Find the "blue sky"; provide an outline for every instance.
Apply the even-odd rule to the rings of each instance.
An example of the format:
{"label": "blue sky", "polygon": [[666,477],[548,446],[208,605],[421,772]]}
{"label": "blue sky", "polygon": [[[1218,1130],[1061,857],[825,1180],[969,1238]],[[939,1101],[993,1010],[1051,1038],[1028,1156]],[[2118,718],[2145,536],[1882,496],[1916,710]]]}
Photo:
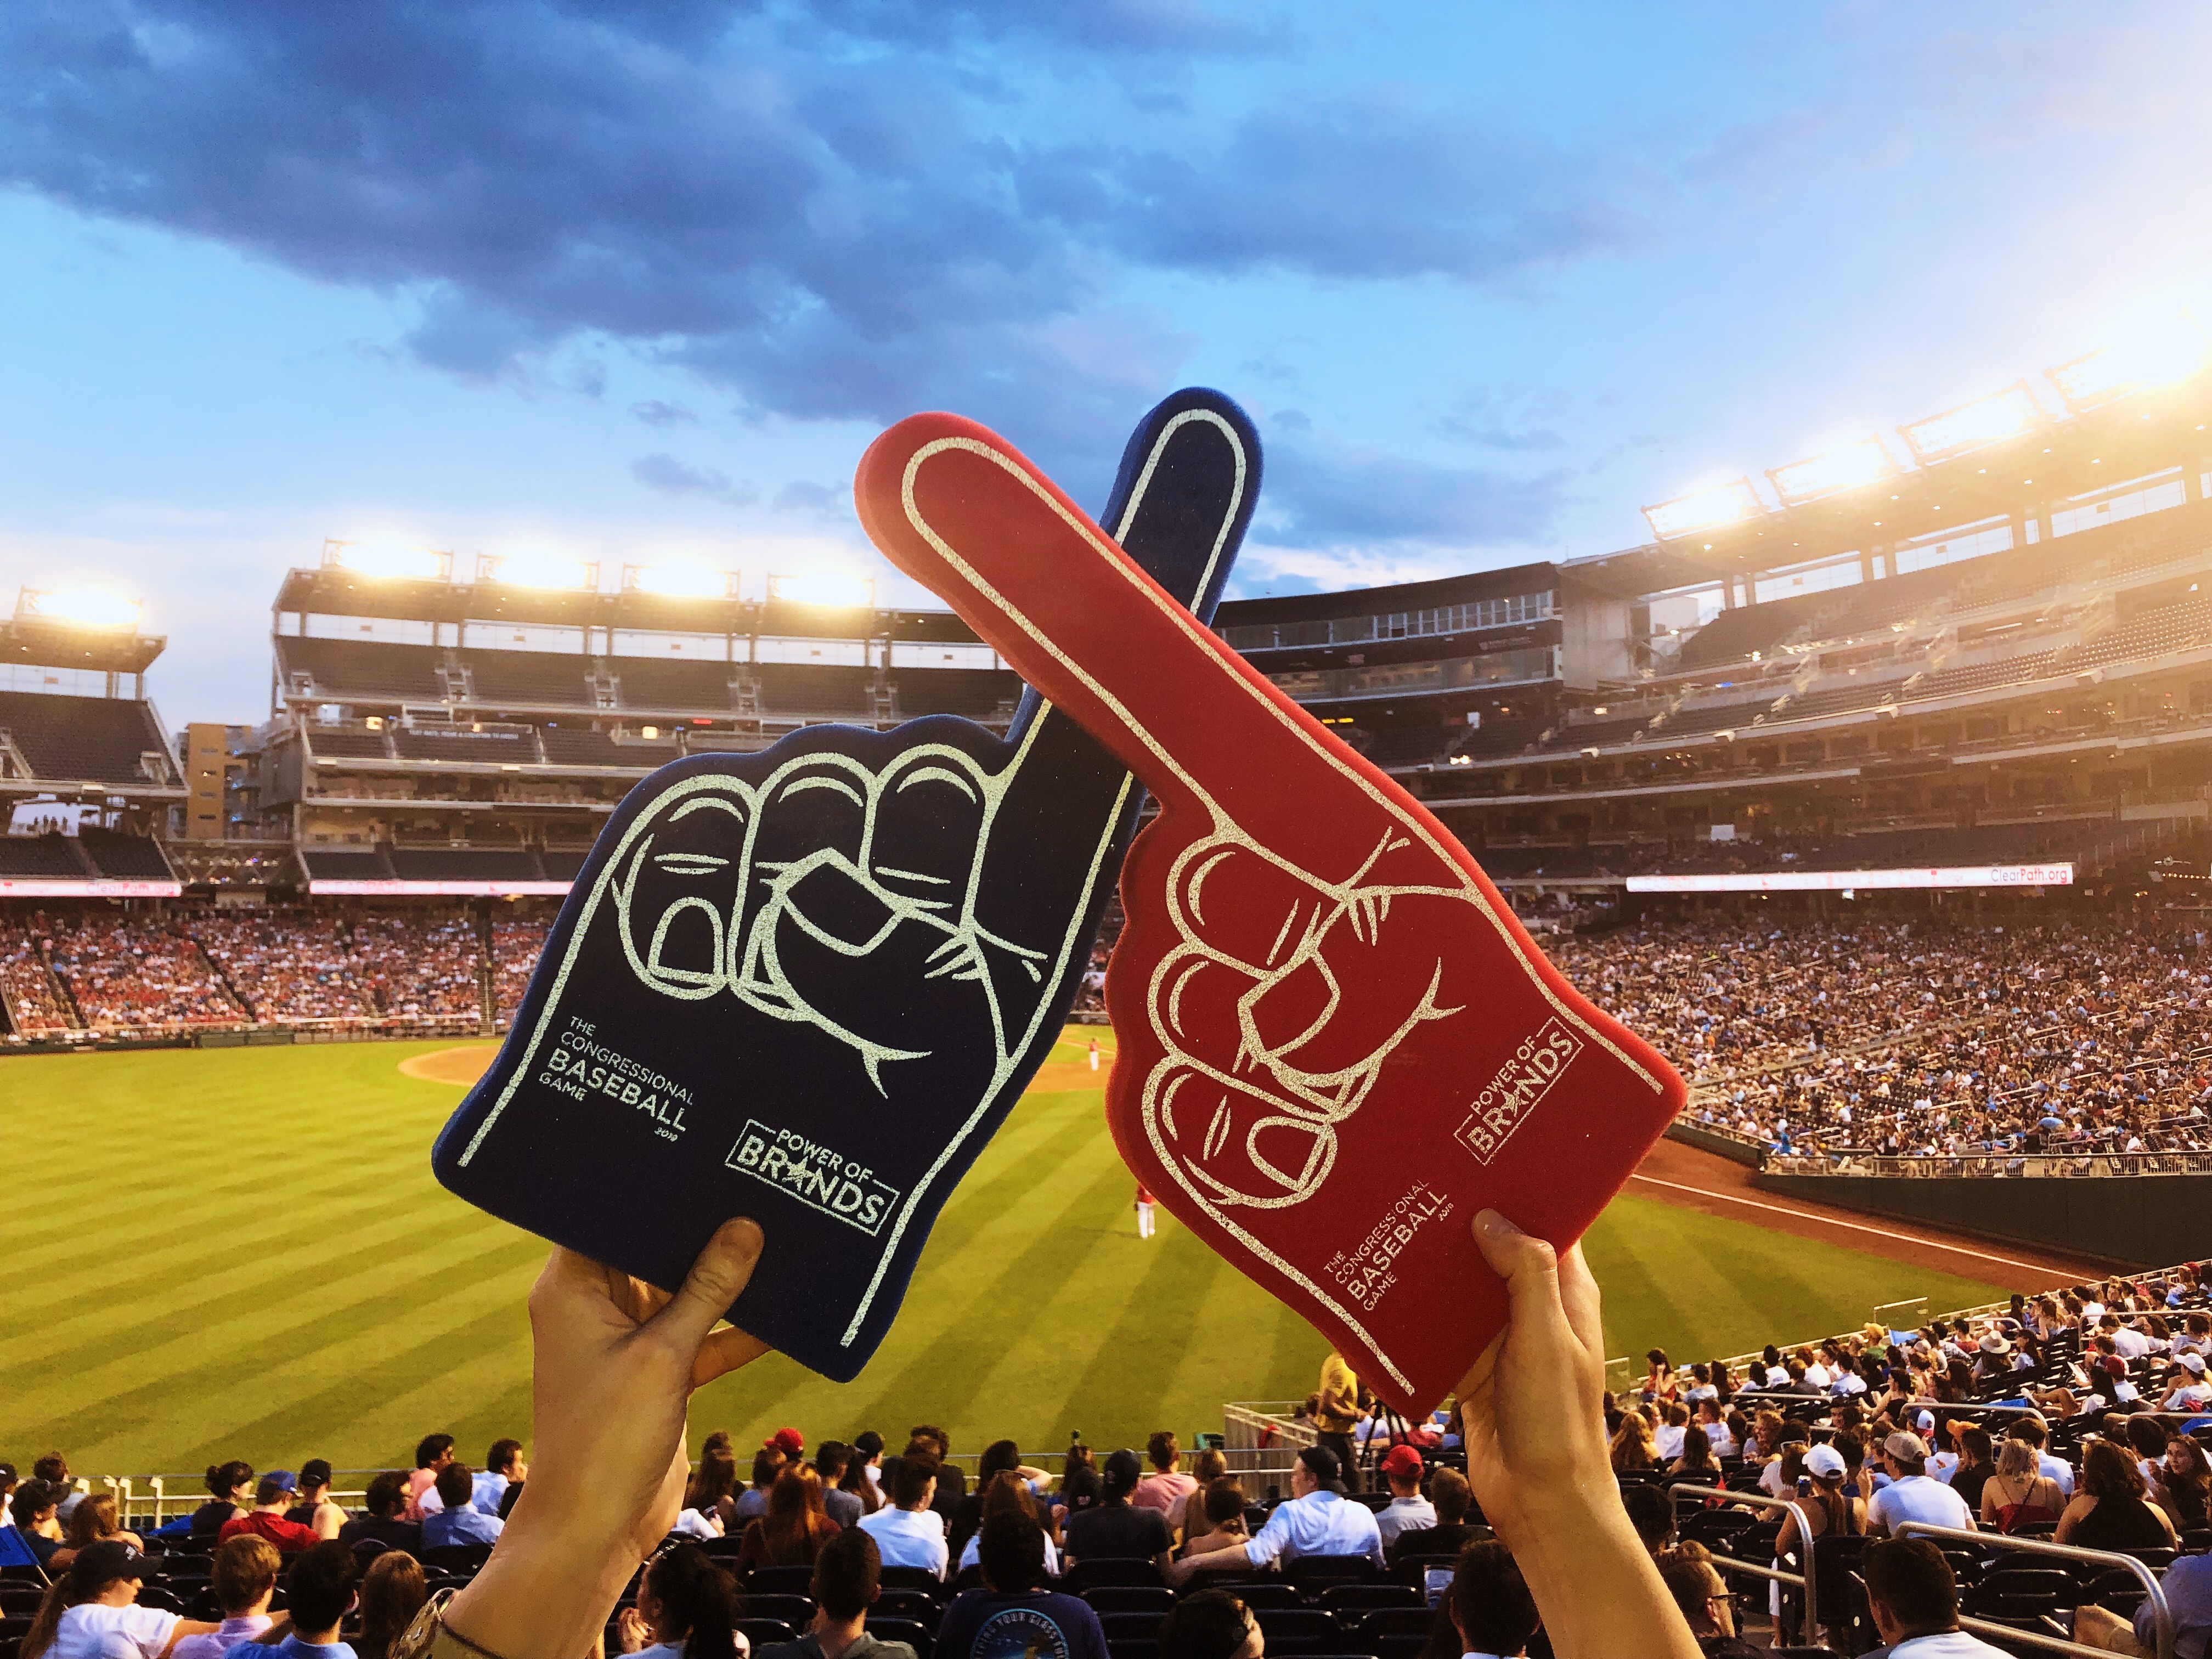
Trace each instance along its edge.
{"label": "blue sky", "polygon": [[420,540],[462,553],[561,548],[614,566],[681,551],[764,575],[821,563],[881,570],[851,520],[850,470],[873,433],[915,408],[948,407],[991,422],[1095,505],[1134,418],[1176,384],[1216,384],[1253,408],[1268,442],[1267,492],[1237,592],[1296,592],[1605,550],[1644,539],[1638,505],[1935,411],[2093,348],[2143,311],[2212,298],[2212,217],[2201,205],[2212,111],[2198,91],[2212,16],[2198,5],[1236,5],[1187,0],[476,1],[312,8],[214,0],[25,0],[0,12],[0,286],[12,325],[0,369],[0,587],[96,580],[137,595],[172,646],[152,684],[167,718],[257,719],[266,709],[265,610],[285,567],[313,561],[323,537]]}

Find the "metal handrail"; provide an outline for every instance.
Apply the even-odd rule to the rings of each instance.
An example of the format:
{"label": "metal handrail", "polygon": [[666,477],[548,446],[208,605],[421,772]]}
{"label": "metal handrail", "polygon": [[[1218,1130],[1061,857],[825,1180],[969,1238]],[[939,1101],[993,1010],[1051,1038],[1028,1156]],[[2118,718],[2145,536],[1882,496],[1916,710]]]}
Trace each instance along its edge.
{"label": "metal handrail", "polygon": [[[2155,1659],[2174,1659],[2176,1632],[2171,1612],[2156,1575],[2148,1565],[2135,1557],[2002,1534],[1960,1530],[1919,1522],[1905,1522],[1896,1528],[1896,1537],[1920,1536],[1974,1547],[2015,1550],[2129,1571],[2143,1583],[2154,1611],[2156,1634]],[[2055,1652],[2094,1655],[2106,1650],[1963,1614],[1959,1620],[1960,1627],[1980,1634],[2025,1643]]]}
{"label": "metal handrail", "polygon": [[[1720,1571],[1742,1572],[1774,1582],[1796,1585],[1803,1589],[1805,1603],[1802,1632],[1805,1645],[1816,1645],[1818,1602],[1813,1537],[1805,1534],[1802,1516],[1800,1521],[1802,1571],[1793,1573],[1778,1565],[1770,1568],[1710,1551],[1712,1562]],[[1670,1499],[1677,1495],[1719,1499],[1737,1506],[1786,1511],[1792,1516],[1800,1514],[1795,1501],[1757,1492],[1732,1492],[1720,1488],[1677,1484],[1668,1488]],[[2160,1659],[2172,1659],[2169,1653]]]}

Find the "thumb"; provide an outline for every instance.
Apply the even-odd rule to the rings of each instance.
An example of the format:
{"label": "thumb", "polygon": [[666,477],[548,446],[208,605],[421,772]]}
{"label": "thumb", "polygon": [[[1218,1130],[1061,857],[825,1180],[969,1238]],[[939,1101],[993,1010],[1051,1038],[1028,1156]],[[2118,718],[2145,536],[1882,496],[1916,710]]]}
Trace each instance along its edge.
{"label": "thumb", "polygon": [[681,1286],[666,1306],[643,1328],[689,1359],[693,1357],[748,1283],[763,1249],[764,1238],[758,1224],[744,1217],[724,1222],[696,1259]]}
{"label": "thumb", "polygon": [[1476,1242],[1486,1263],[1506,1282],[1511,1324],[1534,1336],[1565,1324],[1557,1255],[1550,1243],[1524,1232],[1497,1211],[1486,1208],[1478,1212],[1472,1225]]}

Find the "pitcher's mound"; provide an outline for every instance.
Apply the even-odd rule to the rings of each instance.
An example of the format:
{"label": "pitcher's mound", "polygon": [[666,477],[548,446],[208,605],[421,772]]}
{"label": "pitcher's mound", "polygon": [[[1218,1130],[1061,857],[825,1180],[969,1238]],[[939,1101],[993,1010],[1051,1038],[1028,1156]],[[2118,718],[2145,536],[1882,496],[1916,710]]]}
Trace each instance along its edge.
{"label": "pitcher's mound", "polygon": [[399,1061],[398,1069],[403,1074],[420,1079],[465,1087],[475,1084],[489,1068],[499,1048],[497,1043],[476,1043],[440,1049]]}

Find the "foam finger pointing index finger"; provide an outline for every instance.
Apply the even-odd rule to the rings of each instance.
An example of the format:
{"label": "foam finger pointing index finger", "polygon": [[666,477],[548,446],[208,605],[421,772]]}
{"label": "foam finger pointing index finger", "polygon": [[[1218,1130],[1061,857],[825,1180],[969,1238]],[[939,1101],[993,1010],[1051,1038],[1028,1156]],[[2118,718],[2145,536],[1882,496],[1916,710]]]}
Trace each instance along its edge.
{"label": "foam finger pointing index finger", "polygon": [[1190,617],[1027,459],[988,428],[951,415],[910,416],[883,434],[863,458],[856,478],[856,502],[863,526],[887,558],[940,595],[1042,693],[1078,719],[1163,797],[1221,802],[1261,779],[1282,778],[1288,806],[1291,776],[1303,773],[1303,811],[1315,811],[1310,761],[1321,746],[1292,706]]}

